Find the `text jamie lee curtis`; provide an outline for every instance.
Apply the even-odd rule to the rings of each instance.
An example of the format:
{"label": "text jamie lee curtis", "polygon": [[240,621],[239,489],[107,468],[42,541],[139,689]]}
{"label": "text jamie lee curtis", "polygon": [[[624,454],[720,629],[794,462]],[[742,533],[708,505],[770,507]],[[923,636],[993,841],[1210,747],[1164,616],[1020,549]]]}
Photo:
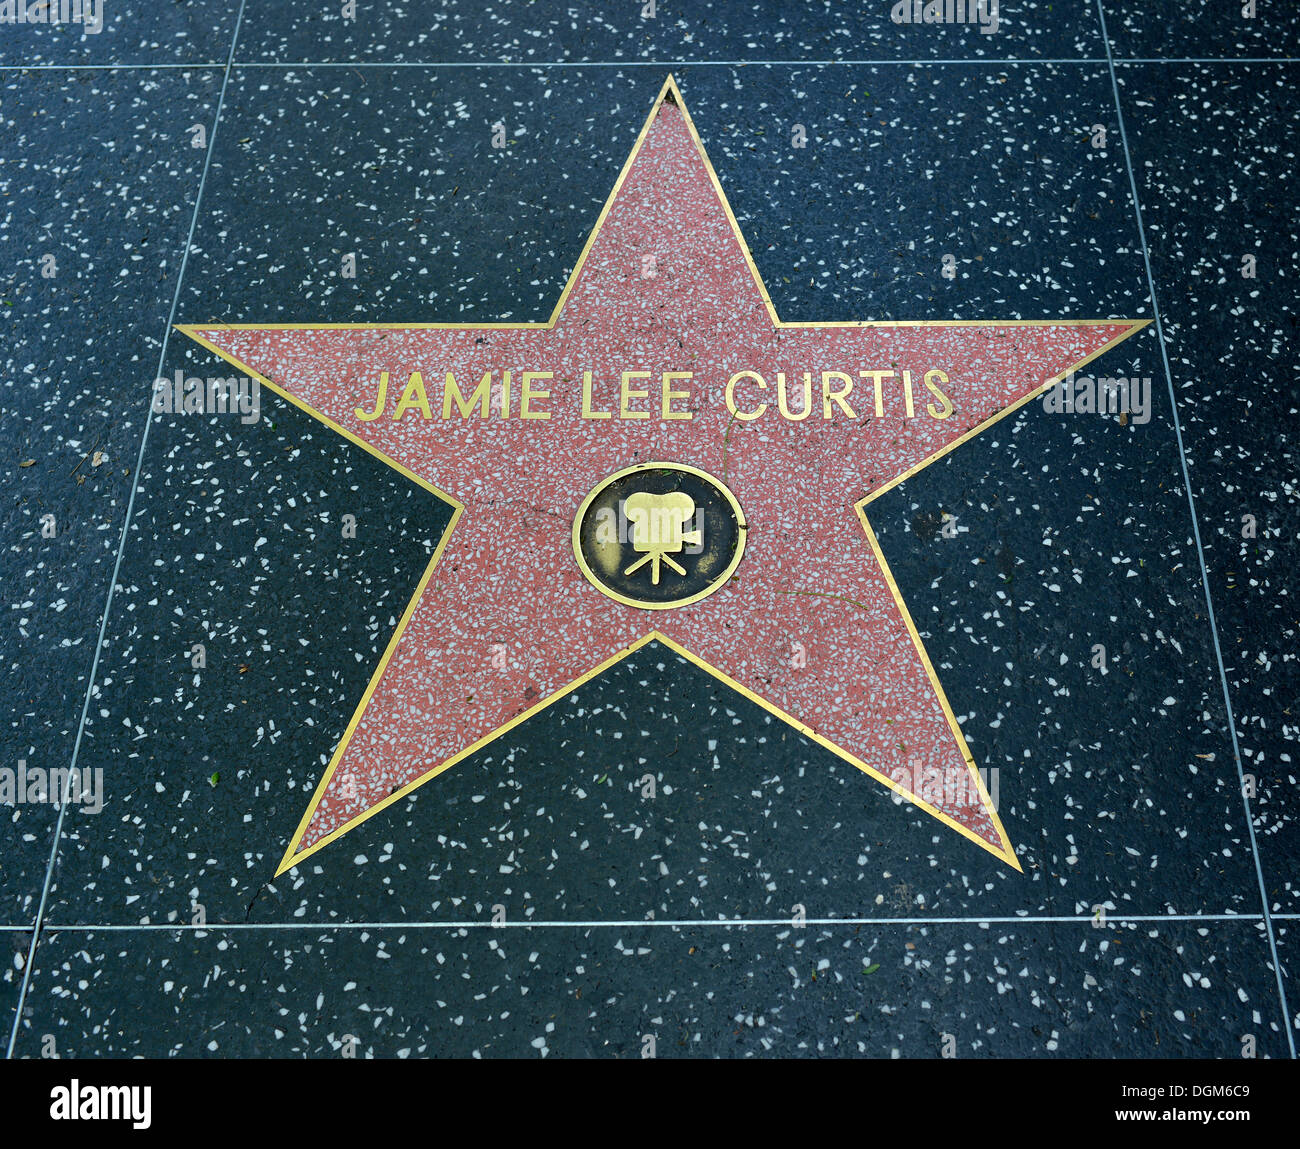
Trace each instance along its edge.
{"label": "text jamie lee curtis", "polygon": [[[354,413],[360,421],[449,418],[513,418],[541,420],[551,419],[558,389],[576,398],[580,386],[579,417],[586,420],[692,420],[700,400],[693,371],[664,371],[656,381],[651,371],[626,369],[617,375],[598,379],[591,370],[570,374],[528,370],[517,373],[505,370],[484,372],[475,382],[472,374],[462,372],[463,386],[453,371],[430,373],[427,385],[424,372],[381,373],[373,394],[364,397]],[[856,371],[778,372],[770,379],[753,370],[736,371],[726,382],[722,396],[730,416],[745,422],[773,416],[789,420],[900,416],[948,419],[956,408],[943,387],[951,382],[949,374],[941,369],[916,370],[889,368]]]}

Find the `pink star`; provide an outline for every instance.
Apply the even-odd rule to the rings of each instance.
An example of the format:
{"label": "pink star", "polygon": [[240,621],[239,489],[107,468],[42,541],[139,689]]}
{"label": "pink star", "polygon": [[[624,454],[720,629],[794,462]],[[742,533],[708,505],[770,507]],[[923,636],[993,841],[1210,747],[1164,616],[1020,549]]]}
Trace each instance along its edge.
{"label": "pink star", "polygon": [[[197,325],[181,330],[455,506],[456,512],[283,858],[284,871],[653,638],[669,646],[1019,870],[1019,866],[864,512],[868,502],[1144,325],[1145,321],[783,323],[777,318],[675,85],[669,77],[549,322],[532,324]],[[698,467],[733,491],[748,523],[745,551],[731,578],[697,601],[655,612],[613,600],[579,570],[571,537],[574,518],[586,497],[614,472],[652,460]]]}

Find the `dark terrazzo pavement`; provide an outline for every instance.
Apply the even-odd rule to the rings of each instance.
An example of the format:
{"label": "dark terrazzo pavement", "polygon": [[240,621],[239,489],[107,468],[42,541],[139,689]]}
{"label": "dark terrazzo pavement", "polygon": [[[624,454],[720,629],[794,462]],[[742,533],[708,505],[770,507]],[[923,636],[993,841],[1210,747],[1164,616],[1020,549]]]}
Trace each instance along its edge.
{"label": "dark terrazzo pavement", "polygon": [[351,1036],[356,1057],[640,1057],[649,1036],[659,1057],[943,1057],[1038,1057],[1241,1058],[1242,1038],[1252,1035],[1259,1058],[1287,1055],[1258,924],[1199,926],[1181,921],[1096,929],[1087,923],[710,929],[642,926],[557,931],[385,929],[273,932],[56,932],[40,946],[37,982],[44,987],[16,1052],[29,1055],[49,1033],[63,1056],[339,1057]]}
{"label": "dark terrazzo pavement", "polygon": [[[0,652],[8,705],[0,730],[0,759],[12,770],[21,759],[38,768],[69,765],[84,702],[96,635],[119,542],[159,352],[205,153],[189,146],[188,125],[213,122],[221,77],[210,72],[51,72],[21,76],[0,71],[0,332],[0,418],[7,430],[0,468],[5,517]],[[5,808],[4,882],[0,884],[0,924],[32,924],[46,870],[56,812],[48,804]],[[43,537],[46,516],[53,516],[53,536]]]}
{"label": "dark terrazzo pavement", "polygon": [[[1300,325],[1295,284],[1300,273],[1295,166],[1300,137],[1286,74],[1256,75],[1251,65],[1125,68],[1120,79],[1140,186],[1170,358],[1244,769],[1255,778],[1258,845],[1273,910],[1300,912],[1300,579],[1294,559],[1300,527],[1296,434],[1300,427],[1300,402],[1294,368],[1282,366]],[[1246,253],[1256,256],[1254,279],[1241,275]]]}
{"label": "dark terrazzo pavement", "polygon": [[[999,810],[1026,870],[1019,875],[663,649],[647,648],[278,879],[273,870],[447,519],[447,508],[268,393],[261,417],[160,415],[153,420],[78,764],[106,771],[105,812],[67,815],[15,1053],[35,1056],[49,1033],[65,1055],[335,1055],[346,1032],[369,1054],[635,1055],[654,1032],[659,1054],[936,1056],[947,1032],[962,1056],[1239,1056],[1242,1035],[1256,1035],[1261,1057],[1289,1054],[1157,333],[1151,326],[1094,366],[1151,380],[1150,422],[1045,413],[1036,403],[872,504],[871,519],[979,763],[998,769]],[[355,26],[295,6],[245,11],[237,61],[359,61],[359,68],[232,68],[176,314],[179,321],[526,320],[547,317],[668,67],[374,68],[382,61],[681,59],[680,86],[783,319],[1137,317],[1153,314],[1107,64],[731,65],[711,61],[928,57],[1105,58],[1094,5],[1003,7],[1004,31],[896,29],[874,11],[758,19],[749,5],[715,4],[645,22],[474,6],[411,19],[361,5]],[[162,335],[206,153],[187,144],[190,124],[213,124],[222,68],[106,71],[0,72],[0,248],[7,260],[4,413],[21,434],[2,473],[11,493],[3,655],[12,688],[5,760],[70,761]],[[1243,759],[1259,775],[1258,856],[1273,909],[1296,911],[1295,666],[1293,300],[1295,111],[1282,64],[1116,66]],[[194,63],[227,58],[236,5],[175,5],[147,32],[115,7],[103,36],[28,39],[22,63]],[[1175,12],[1158,38],[1135,5],[1106,5],[1117,55],[1284,53],[1300,21],[1267,11],[1268,49]],[[2,923],[30,927],[52,843],[53,810],[19,807],[4,847]],[[762,918],[871,918],[849,926],[331,929],[336,922],[484,922],[498,904],[512,921]],[[906,925],[897,919],[1090,915],[1101,904],[1111,922]],[[30,935],[7,930],[0,1016],[16,1004]],[[165,372],[230,373],[178,335],[168,345]],[[1117,915],[1243,914],[1242,921],[1116,922]],[[54,242],[75,277],[41,281],[36,260]],[[109,457],[78,483],[71,470],[93,443]],[[1255,507],[1260,537],[1245,545],[1235,524]],[[1255,282],[1235,271],[1246,249],[1262,255]],[[134,928],[194,921],[198,905],[211,931]],[[67,533],[39,539],[46,506]],[[358,279],[339,277],[342,254],[356,251]],[[635,784],[647,771],[659,779],[653,802]],[[341,539],[342,515],[357,515],[358,539]],[[511,146],[488,146],[500,120]]]}
{"label": "dark terrazzo pavement", "polygon": [[[0,26],[0,65],[11,67],[45,67],[103,65],[179,65],[226,64],[240,6],[239,0],[173,0],[145,5],[121,3],[116,0],[101,0],[89,6],[93,14],[103,14],[99,32],[92,31],[96,22],[22,23]],[[56,8],[69,0],[51,0]]]}

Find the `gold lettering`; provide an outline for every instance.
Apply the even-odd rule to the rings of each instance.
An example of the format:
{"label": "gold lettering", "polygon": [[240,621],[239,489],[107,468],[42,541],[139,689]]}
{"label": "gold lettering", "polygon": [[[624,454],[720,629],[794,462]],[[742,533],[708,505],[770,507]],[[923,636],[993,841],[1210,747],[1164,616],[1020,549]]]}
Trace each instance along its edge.
{"label": "gold lettering", "polygon": [[927,409],[932,416],[937,419],[945,419],[951,415],[955,409],[954,405],[946,394],[936,386],[936,382],[949,383],[949,377],[941,370],[936,369],[926,372],[923,381],[925,386],[944,405],[937,411],[933,402],[928,404]]}
{"label": "gold lettering", "polygon": [[407,410],[414,407],[420,410],[422,418],[427,419],[431,418],[431,412],[421,373],[415,372],[411,376],[407,385],[392,415],[393,421],[400,421]]}
{"label": "gold lettering", "polygon": [[678,380],[689,380],[693,378],[693,372],[664,372],[662,378],[661,416],[663,420],[690,420],[694,414],[690,411],[679,411],[671,409],[671,403],[677,399],[690,399],[690,391],[677,391],[672,388],[671,383]]}
{"label": "gold lettering", "polygon": [[584,372],[583,381],[581,419],[606,419],[612,417],[612,412],[593,410],[591,406],[592,396],[592,372],[589,370]]}
{"label": "gold lettering", "polygon": [[361,408],[355,408],[355,414],[358,419],[364,421],[372,421],[380,416],[386,403],[386,395],[389,378],[389,373],[385,370],[381,375],[374,411],[366,414]]}
{"label": "gold lettering", "polygon": [[520,399],[520,419],[550,419],[550,412],[544,411],[531,411],[530,404],[536,400],[550,399],[550,390],[531,390],[531,382],[535,379],[548,379],[553,378],[553,372],[548,371],[544,372],[524,371],[521,378]]}
{"label": "gold lettering", "polygon": [[647,411],[633,411],[628,408],[629,401],[633,399],[645,399],[649,397],[649,390],[639,390],[629,387],[631,379],[648,379],[651,373],[647,371],[624,371],[622,375],[620,397],[620,419],[647,419],[651,414]]}
{"label": "gold lettering", "polygon": [[905,413],[906,417],[911,418],[915,416],[914,405],[914,400],[911,376],[911,372],[906,370],[902,372],[905,392]]}
{"label": "gold lettering", "polygon": [[485,373],[469,399],[464,396],[454,378],[453,372],[446,373],[446,380],[442,408],[442,419],[450,418],[451,407],[454,401],[462,417],[468,418],[476,402],[479,406],[479,417],[487,418],[489,414],[491,379],[491,372]]}
{"label": "gold lettering", "polygon": [[743,421],[751,421],[762,416],[768,408],[766,403],[760,404],[758,408],[751,412],[742,412],[735,406],[734,390],[736,382],[747,377],[753,379],[759,388],[766,390],[768,385],[761,375],[753,371],[741,371],[732,376],[726,385],[725,394],[725,400],[728,410],[734,417]]}
{"label": "gold lettering", "polygon": [[[846,401],[848,395],[852,392],[854,385],[852,378],[846,373],[835,371],[822,371],[823,417],[828,420],[832,418],[831,403],[836,403],[848,418],[857,418],[856,414]],[[841,391],[833,391],[831,382],[833,378],[842,381],[843,386]]]}
{"label": "gold lettering", "polygon": [[894,371],[859,371],[860,377],[871,379],[874,383],[875,413],[875,418],[883,418],[884,412],[883,408],[882,381],[887,378],[894,378]]}

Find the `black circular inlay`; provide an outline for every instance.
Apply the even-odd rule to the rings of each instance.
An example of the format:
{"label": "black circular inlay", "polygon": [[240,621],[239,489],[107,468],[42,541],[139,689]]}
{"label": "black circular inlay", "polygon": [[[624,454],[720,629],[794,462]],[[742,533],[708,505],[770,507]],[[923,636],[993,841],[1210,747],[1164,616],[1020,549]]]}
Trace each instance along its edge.
{"label": "black circular inlay", "polygon": [[743,514],[731,493],[718,481],[696,469],[670,463],[651,463],[616,473],[597,488],[584,503],[573,531],[574,549],[585,575],[611,598],[648,609],[666,609],[699,600],[720,587],[730,578],[744,549],[745,524]]}

